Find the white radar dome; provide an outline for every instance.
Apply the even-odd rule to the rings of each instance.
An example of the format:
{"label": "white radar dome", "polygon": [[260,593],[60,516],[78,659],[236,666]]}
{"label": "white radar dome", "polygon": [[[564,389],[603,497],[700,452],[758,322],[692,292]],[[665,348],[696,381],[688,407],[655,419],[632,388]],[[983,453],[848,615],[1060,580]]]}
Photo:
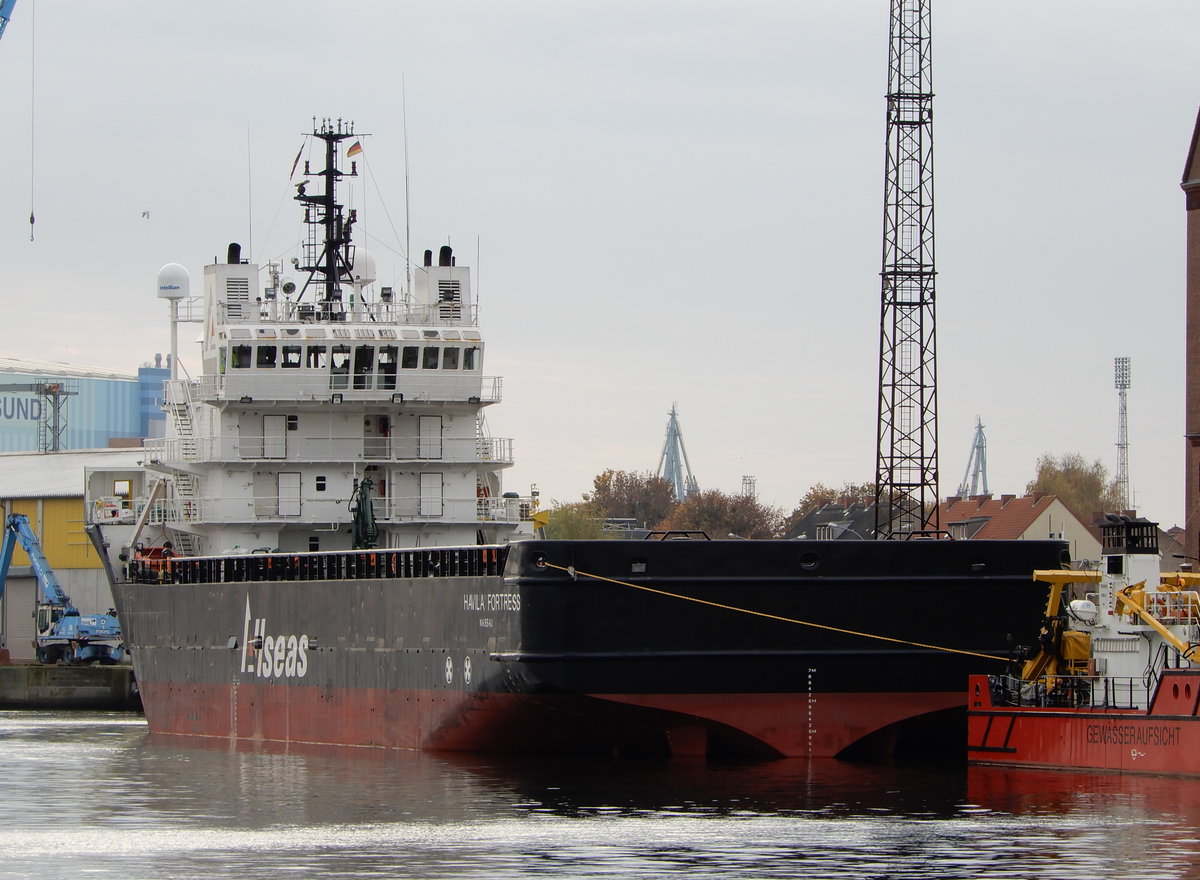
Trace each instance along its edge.
{"label": "white radar dome", "polygon": [[163,266],[159,271],[157,276],[158,296],[169,300],[176,300],[183,299],[189,296],[190,288],[190,277],[186,267],[176,263],[171,263]]}
{"label": "white radar dome", "polygon": [[350,269],[354,284],[364,286],[371,284],[376,280],[376,266],[375,259],[371,253],[362,247],[355,247]]}

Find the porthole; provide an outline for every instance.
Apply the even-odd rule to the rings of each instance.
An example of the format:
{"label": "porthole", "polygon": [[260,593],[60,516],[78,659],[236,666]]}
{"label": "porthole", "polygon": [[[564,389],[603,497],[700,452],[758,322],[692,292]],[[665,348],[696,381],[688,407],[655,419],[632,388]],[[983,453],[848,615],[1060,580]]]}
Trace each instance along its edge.
{"label": "porthole", "polygon": [[816,571],[820,565],[820,560],[818,555],[814,552],[806,552],[801,555],[799,560],[800,566],[804,571]]}

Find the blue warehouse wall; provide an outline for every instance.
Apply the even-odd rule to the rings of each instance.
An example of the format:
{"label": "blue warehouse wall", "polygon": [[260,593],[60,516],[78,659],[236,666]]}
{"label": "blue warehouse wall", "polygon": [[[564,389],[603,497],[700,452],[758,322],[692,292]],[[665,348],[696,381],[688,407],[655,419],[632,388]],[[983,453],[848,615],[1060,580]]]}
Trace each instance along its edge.
{"label": "blue warehouse wall", "polygon": [[[151,383],[161,385],[161,380],[148,376],[145,383],[134,377],[92,377],[67,374],[57,375],[45,372],[25,373],[0,371],[0,451],[30,451],[38,449],[38,421],[49,402],[33,392],[13,390],[2,386],[62,381],[67,390],[78,393],[66,396],[60,414],[65,430],[62,435],[61,449],[105,449],[113,438],[138,438],[151,436],[152,422],[143,400],[144,388]],[[149,373],[160,372],[150,367]]]}

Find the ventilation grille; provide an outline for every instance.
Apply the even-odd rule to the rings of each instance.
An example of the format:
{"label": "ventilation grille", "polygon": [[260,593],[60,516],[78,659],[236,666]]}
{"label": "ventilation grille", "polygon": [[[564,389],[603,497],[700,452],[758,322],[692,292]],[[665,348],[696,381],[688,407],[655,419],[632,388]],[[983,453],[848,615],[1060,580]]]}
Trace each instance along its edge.
{"label": "ventilation grille", "polygon": [[249,278],[227,278],[225,286],[226,311],[228,320],[232,321],[249,318],[250,312]]}
{"label": "ventilation grille", "polygon": [[443,280],[438,280],[438,299],[439,319],[446,321],[456,321],[461,319],[462,311],[462,302],[461,283],[457,280]]}

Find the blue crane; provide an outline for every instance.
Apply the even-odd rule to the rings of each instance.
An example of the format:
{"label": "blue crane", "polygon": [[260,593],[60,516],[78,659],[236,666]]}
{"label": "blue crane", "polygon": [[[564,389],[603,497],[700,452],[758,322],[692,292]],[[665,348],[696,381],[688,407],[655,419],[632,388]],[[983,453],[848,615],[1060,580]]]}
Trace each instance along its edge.
{"label": "blue crane", "polygon": [[3,543],[0,547],[0,597],[4,592],[15,546],[19,542],[29,558],[38,586],[38,597],[33,615],[36,621],[34,646],[38,662],[80,664],[93,662],[114,663],[123,659],[125,654],[120,627],[115,612],[84,615],[75,607],[46,558],[38,539],[24,514],[10,514],[5,521]]}
{"label": "blue crane", "polygon": [[2,37],[5,29],[11,16],[16,0],[0,0],[0,37]]}

